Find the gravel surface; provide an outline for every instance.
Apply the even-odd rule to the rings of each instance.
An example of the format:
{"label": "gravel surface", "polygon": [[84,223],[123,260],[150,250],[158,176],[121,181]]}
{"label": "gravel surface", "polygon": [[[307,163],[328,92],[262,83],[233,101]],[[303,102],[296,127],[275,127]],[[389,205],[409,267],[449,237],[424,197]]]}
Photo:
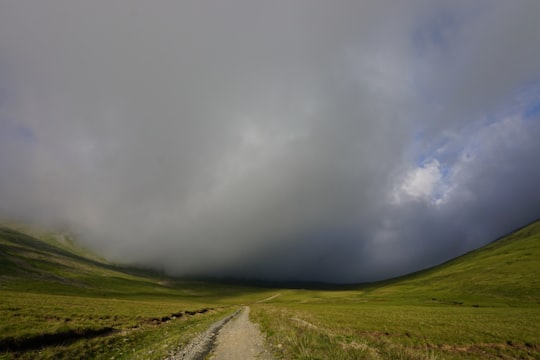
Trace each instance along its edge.
{"label": "gravel surface", "polygon": [[271,354],[265,346],[265,339],[258,326],[249,320],[249,314],[250,308],[246,305],[244,308],[214,323],[204,332],[196,336],[190,343],[173,355],[167,358],[167,360],[205,360],[210,353],[209,359],[216,360],[246,360],[253,359],[272,360],[273,358]]}
{"label": "gravel surface", "polygon": [[226,323],[239,314],[241,310],[237,310],[236,312],[214,323],[204,332],[196,336],[190,343],[173,355],[167,358],[167,360],[200,360],[205,359],[205,356],[209,354],[213,346],[219,331]]}
{"label": "gravel surface", "polygon": [[210,359],[215,360],[237,360],[260,359],[269,360],[274,358],[265,346],[265,339],[263,335],[256,324],[249,321],[249,313],[250,309],[246,306],[239,315],[226,324],[219,332],[217,337],[215,350],[211,354]]}

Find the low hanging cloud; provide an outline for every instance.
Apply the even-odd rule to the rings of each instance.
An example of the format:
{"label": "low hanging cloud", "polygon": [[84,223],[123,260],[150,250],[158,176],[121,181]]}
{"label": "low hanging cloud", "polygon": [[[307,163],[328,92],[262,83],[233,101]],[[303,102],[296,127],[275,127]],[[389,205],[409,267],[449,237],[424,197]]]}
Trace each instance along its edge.
{"label": "low hanging cloud", "polygon": [[540,216],[540,168],[537,157],[540,152],[540,85],[539,2],[532,1],[504,2],[381,1],[376,3],[307,1],[259,1],[182,2],[108,1],[78,2],[57,0],[8,2],[0,4],[0,216],[70,226],[84,242],[110,258],[153,266],[177,275],[196,274],[277,280],[306,280],[353,282],[376,280],[433,265],[481,245]]}

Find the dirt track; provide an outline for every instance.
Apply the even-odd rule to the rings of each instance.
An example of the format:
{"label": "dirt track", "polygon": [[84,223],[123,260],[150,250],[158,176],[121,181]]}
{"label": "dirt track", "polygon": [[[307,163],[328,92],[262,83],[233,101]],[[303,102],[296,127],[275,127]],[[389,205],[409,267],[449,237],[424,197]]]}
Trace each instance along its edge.
{"label": "dirt track", "polygon": [[249,307],[245,306],[244,308],[225,318],[213,324],[203,333],[199,335],[190,343],[179,352],[167,359],[170,360],[204,360],[209,353],[210,359],[217,360],[235,360],[240,359],[244,360],[255,359],[272,360],[272,356],[265,346],[264,342],[264,338],[257,325],[249,321]]}
{"label": "dirt track", "polygon": [[257,325],[250,322],[249,317],[250,308],[246,306],[241,313],[225,325],[220,331],[217,337],[215,351],[213,351],[210,359],[219,360],[256,359],[262,359],[269,360],[273,358],[265,346],[264,338]]}

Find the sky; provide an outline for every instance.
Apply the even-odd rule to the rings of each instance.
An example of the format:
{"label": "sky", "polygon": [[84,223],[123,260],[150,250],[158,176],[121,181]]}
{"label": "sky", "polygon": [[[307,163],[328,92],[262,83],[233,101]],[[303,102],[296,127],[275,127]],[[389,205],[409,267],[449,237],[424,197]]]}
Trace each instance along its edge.
{"label": "sky", "polygon": [[201,275],[250,279],[336,282],[340,283],[374,281],[432,266],[489,242],[540,217],[540,5],[538,0],[374,1],[265,0],[107,1],[18,0],[0,2],[0,217],[62,226],[76,233],[81,242],[112,260],[153,267],[175,275]]}

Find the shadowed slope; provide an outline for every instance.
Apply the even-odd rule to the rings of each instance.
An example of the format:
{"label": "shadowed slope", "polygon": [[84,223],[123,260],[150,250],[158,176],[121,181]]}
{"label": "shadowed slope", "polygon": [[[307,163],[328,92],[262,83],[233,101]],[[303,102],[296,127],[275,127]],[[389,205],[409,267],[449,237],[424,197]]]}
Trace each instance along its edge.
{"label": "shadowed slope", "polygon": [[143,274],[108,263],[80,247],[70,239],[65,239],[58,235],[46,235],[40,236],[24,232],[8,227],[0,227],[0,283],[3,289],[18,290],[30,290],[37,293],[43,290],[48,293],[76,293],[94,292],[98,289],[103,292],[114,292],[119,293],[136,287],[137,291],[152,290],[157,284],[157,278],[152,278],[150,273]]}
{"label": "shadowed slope", "polygon": [[437,300],[441,297],[448,299],[477,300],[508,303],[540,303],[540,279],[538,275],[540,268],[540,221],[537,221],[483,247],[435,267],[397,278],[374,284],[368,288],[370,295],[398,296],[423,298],[427,297],[433,300]]}

